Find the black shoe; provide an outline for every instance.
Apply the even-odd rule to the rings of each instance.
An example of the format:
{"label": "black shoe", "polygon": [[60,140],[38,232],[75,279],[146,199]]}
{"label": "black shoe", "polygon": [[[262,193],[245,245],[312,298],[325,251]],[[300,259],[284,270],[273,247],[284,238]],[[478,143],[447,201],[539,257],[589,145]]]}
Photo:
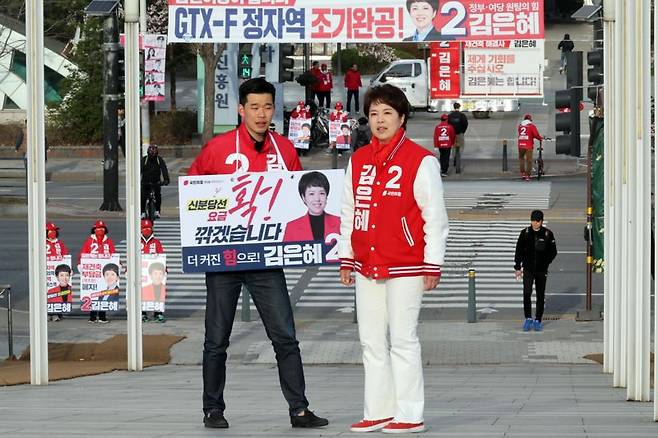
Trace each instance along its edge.
{"label": "black shoe", "polygon": [[229,425],[222,412],[218,410],[212,410],[204,415],[203,423],[206,428],[228,428]]}
{"label": "black shoe", "polygon": [[305,409],[303,416],[297,415],[291,417],[291,424],[293,428],[315,428],[327,426],[329,423],[327,419],[316,416],[311,410]]}

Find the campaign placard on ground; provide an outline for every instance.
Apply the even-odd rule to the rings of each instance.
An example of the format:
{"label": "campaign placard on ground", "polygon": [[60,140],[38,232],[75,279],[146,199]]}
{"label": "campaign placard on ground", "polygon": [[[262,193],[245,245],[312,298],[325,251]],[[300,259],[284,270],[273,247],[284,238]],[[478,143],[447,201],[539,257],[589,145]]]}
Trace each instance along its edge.
{"label": "campaign placard on ground", "polygon": [[302,149],[309,149],[311,134],[311,119],[291,118],[289,124],[288,137],[293,144],[295,148]]}
{"label": "campaign placard on ground", "polygon": [[82,254],[80,265],[81,280],[80,291],[81,311],[85,312],[96,311],[118,311],[120,288],[120,259],[119,255],[106,255]]}
{"label": "campaign placard on ground", "polygon": [[343,170],[252,173],[241,173],[230,175],[192,176],[179,178],[179,198],[182,254],[183,272],[200,272],[262,269],[339,263],[336,243],[340,232],[340,203],[344,174]]}
{"label": "campaign placard on ground", "polygon": [[329,142],[335,142],[335,147],[338,149],[350,149],[351,145],[351,131],[350,126],[348,122],[336,121],[330,121],[329,126]]}
{"label": "campaign placard on ground", "polygon": [[72,276],[71,259],[70,255],[64,256],[51,256],[47,258],[47,273],[46,271],[47,281],[46,287],[47,293],[47,313],[69,313],[72,311],[73,297],[73,289],[71,280]]}
{"label": "campaign placard on ground", "polygon": [[167,275],[166,266],[166,254],[143,254],[141,260],[142,265],[141,270],[141,291],[142,311],[146,311],[165,312],[166,288],[166,279]]}

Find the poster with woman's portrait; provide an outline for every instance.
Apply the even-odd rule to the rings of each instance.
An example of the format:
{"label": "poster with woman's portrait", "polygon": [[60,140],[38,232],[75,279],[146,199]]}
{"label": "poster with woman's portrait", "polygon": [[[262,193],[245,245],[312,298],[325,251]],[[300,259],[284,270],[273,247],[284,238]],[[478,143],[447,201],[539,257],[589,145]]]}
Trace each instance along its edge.
{"label": "poster with woman's portrait", "polygon": [[147,312],[153,311],[156,312],[165,312],[166,288],[167,273],[166,264],[166,254],[143,254],[141,260],[142,265],[141,270],[141,291],[142,311]]}

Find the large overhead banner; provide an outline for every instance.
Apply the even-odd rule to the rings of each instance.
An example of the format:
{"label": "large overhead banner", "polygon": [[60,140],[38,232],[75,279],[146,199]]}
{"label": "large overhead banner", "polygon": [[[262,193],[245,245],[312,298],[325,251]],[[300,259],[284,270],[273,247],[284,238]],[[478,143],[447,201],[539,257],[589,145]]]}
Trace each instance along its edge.
{"label": "large overhead banner", "polygon": [[330,7],[325,0],[169,0],[169,23],[168,34],[170,42],[257,42],[264,43],[299,42],[383,42],[510,39],[544,39],[544,1],[498,0],[470,0],[450,1],[438,0],[410,2],[403,0],[372,0],[363,5],[350,0],[333,0]]}

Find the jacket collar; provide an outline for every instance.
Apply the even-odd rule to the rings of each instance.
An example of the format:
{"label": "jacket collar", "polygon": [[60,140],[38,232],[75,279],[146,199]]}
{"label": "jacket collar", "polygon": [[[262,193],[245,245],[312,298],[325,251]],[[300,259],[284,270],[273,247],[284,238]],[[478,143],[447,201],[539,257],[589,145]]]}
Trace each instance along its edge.
{"label": "jacket collar", "polygon": [[381,144],[375,135],[372,138],[373,155],[375,163],[379,166],[391,160],[401,145],[406,139],[406,133],[404,129],[400,128],[387,144]]}
{"label": "jacket collar", "polygon": [[250,134],[246,127],[246,124],[243,123],[242,122],[238,128],[239,142],[239,147],[242,148],[246,147],[254,152],[259,153],[264,153],[269,151],[272,145],[271,140],[271,136],[269,132],[266,132],[264,140],[264,145],[260,152],[256,151],[255,144],[254,146],[255,141]]}

